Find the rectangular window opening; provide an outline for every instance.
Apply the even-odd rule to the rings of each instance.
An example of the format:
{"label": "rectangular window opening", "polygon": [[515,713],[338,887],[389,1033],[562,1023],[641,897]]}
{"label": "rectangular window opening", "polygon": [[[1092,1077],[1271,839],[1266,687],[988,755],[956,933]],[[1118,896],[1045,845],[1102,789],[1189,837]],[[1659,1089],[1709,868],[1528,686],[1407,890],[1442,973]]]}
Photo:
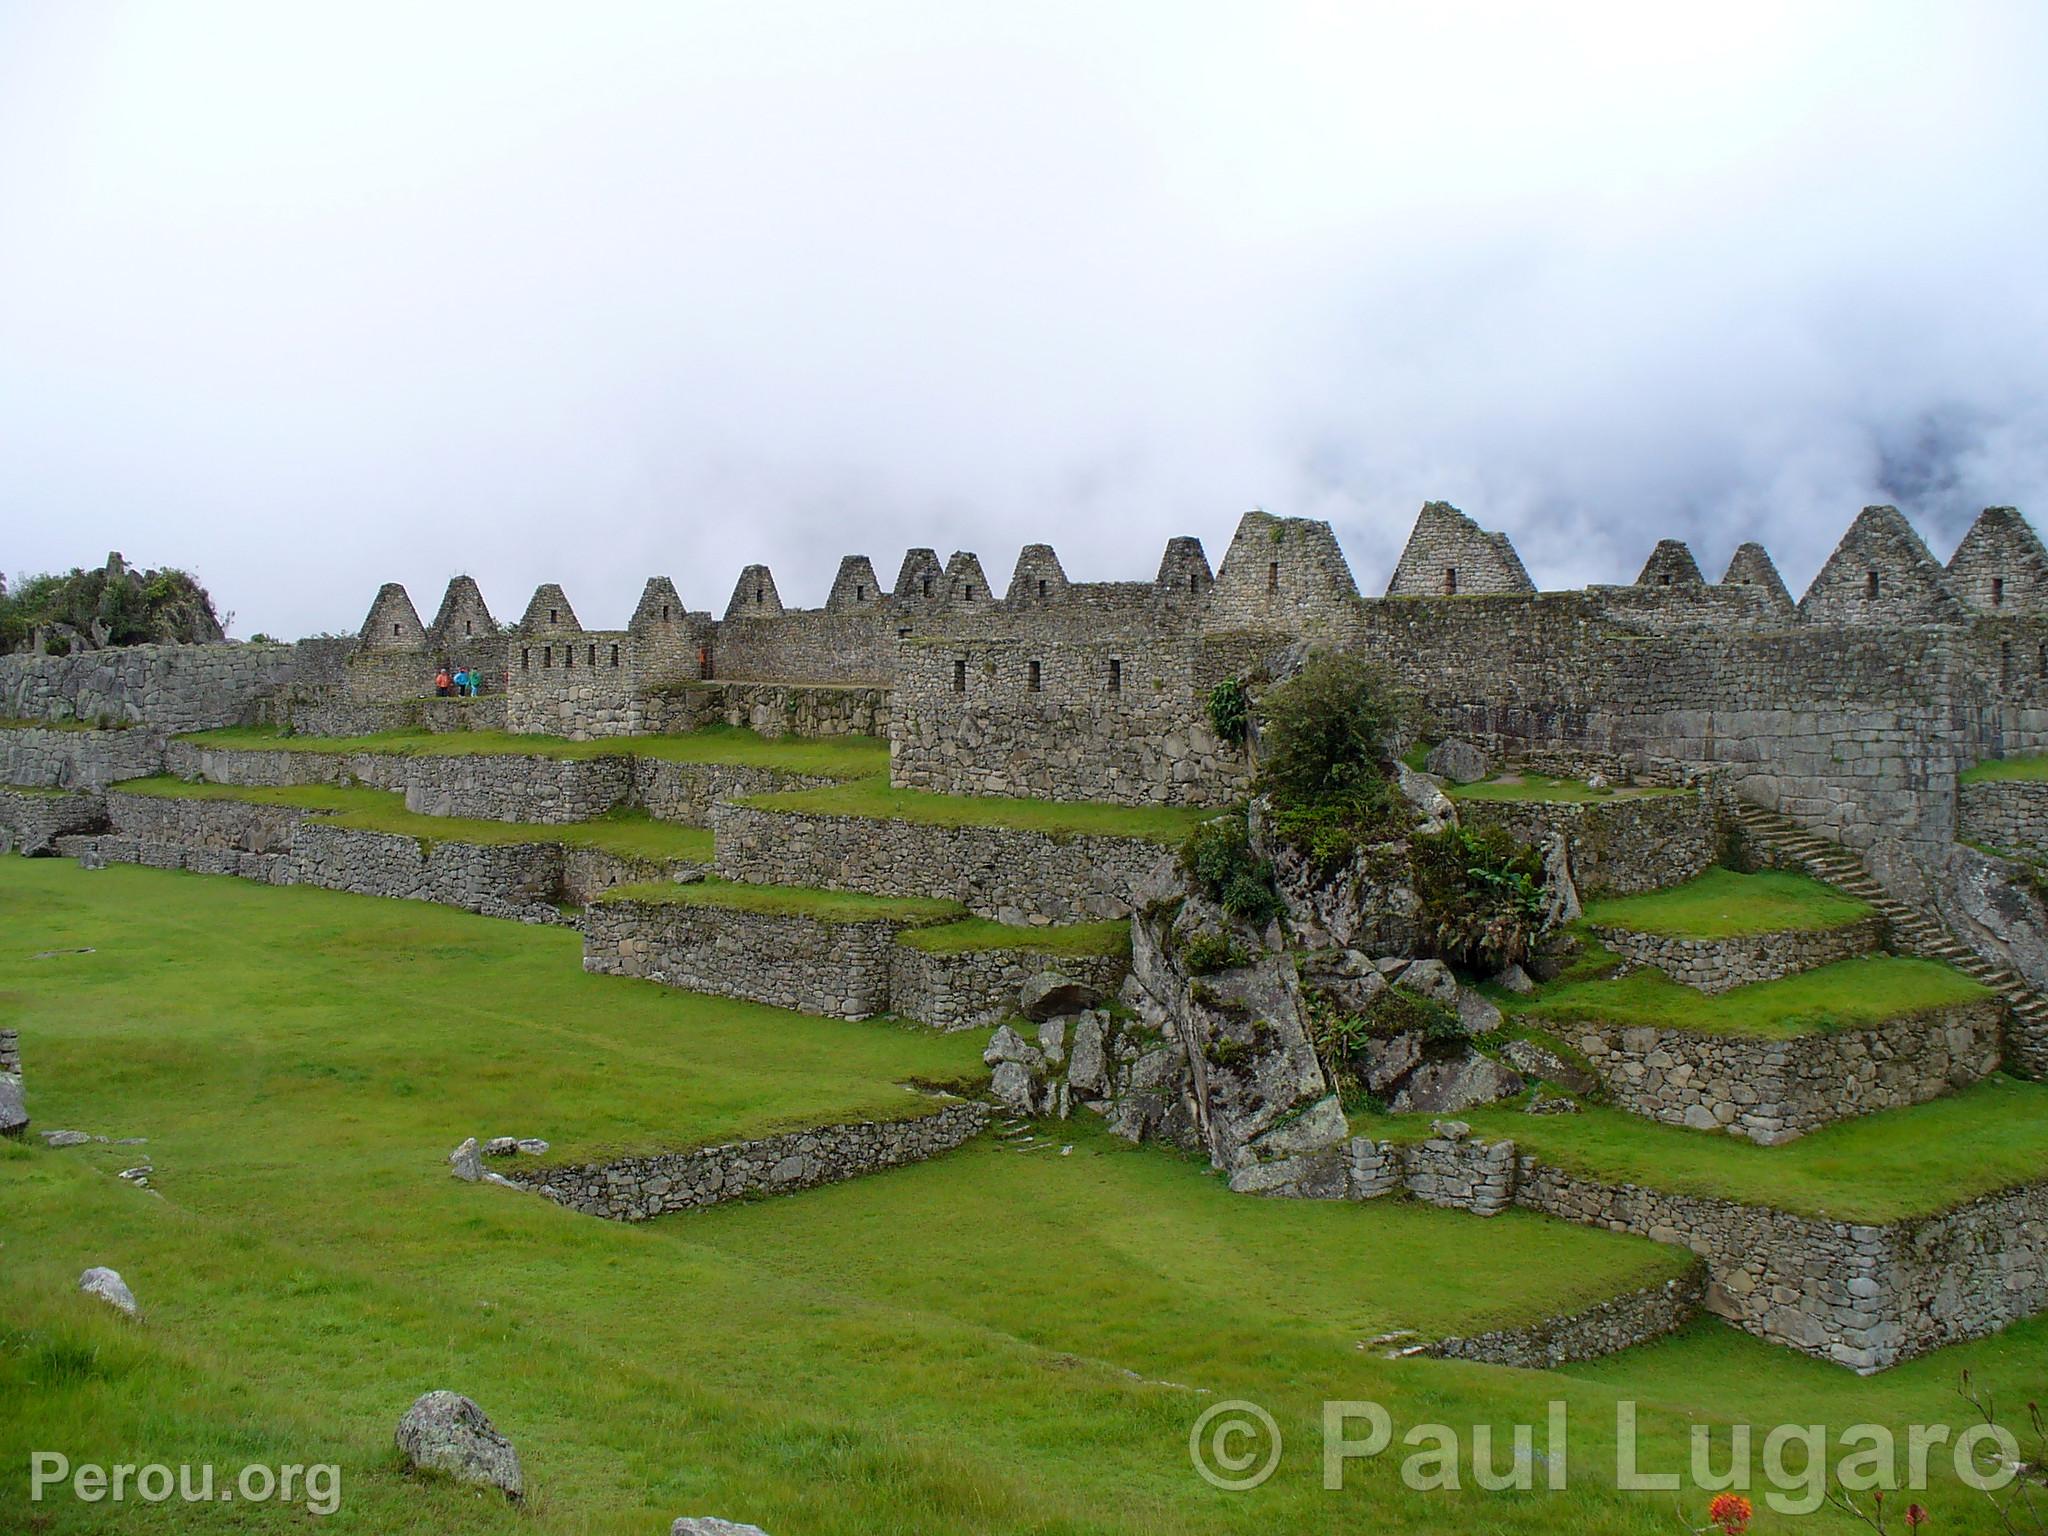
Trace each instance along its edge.
{"label": "rectangular window opening", "polygon": [[1122,665],[1121,660],[1112,658],[1109,662],[1108,681],[1108,691],[1112,693],[1118,693],[1121,689]]}
{"label": "rectangular window opening", "polygon": [[1991,602],[1993,606],[2002,605],[2004,586],[2004,579],[2000,577],[1993,577],[1991,581]]}
{"label": "rectangular window opening", "polygon": [[967,664],[964,659],[956,659],[954,663],[953,688],[956,693],[964,693],[966,689],[966,678]]}
{"label": "rectangular window opening", "polygon": [[1028,664],[1028,691],[1037,692],[1042,691],[1041,682],[1042,682],[1041,663],[1037,660],[1031,660]]}
{"label": "rectangular window opening", "polygon": [[1268,592],[1277,592],[1279,588],[1279,562],[1269,562],[1267,588]]}

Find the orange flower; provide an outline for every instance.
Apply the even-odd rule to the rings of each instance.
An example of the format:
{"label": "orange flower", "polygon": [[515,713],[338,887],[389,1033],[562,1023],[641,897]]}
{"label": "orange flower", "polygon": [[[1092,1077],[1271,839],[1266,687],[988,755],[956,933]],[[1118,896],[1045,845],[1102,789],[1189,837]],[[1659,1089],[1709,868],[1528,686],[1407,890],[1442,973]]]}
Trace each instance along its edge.
{"label": "orange flower", "polygon": [[1709,1506],[1709,1517],[1711,1524],[1727,1536],[1740,1536],[1747,1530],[1753,1515],[1753,1508],[1747,1497],[1731,1492],[1717,1495]]}

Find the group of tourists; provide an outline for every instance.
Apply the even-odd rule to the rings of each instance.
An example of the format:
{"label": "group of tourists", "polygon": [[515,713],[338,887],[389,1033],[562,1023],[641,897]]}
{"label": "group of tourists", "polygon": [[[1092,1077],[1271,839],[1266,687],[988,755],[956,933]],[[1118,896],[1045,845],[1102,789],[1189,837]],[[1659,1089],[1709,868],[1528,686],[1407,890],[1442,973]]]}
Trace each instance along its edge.
{"label": "group of tourists", "polygon": [[481,675],[476,669],[460,668],[451,673],[447,666],[443,665],[438,671],[435,681],[437,695],[441,697],[475,697],[480,693]]}

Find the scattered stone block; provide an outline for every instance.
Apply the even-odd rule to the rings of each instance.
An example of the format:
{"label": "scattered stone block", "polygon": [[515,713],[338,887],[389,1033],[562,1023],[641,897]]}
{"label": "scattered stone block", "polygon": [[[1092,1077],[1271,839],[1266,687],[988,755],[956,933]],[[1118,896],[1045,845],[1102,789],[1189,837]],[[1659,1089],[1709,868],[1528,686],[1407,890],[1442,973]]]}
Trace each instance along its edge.
{"label": "scattered stone block", "polygon": [[477,1140],[470,1136],[450,1154],[448,1159],[454,1177],[469,1182],[478,1181],[482,1175],[481,1161]]}
{"label": "scattered stone block", "polygon": [[524,1491],[523,1474],[517,1452],[474,1401],[452,1391],[436,1390],[418,1397],[398,1424],[394,1440],[412,1468],[443,1473],[461,1482],[497,1488],[513,1503],[522,1500]]}
{"label": "scattered stone block", "polygon": [[698,1516],[678,1518],[672,1525],[670,1536],[769,1536],[766,1532],[754,1525],[731,1522],[718,1517]]}
{"label": "scattered stone block", "polygon": [[1484,751],[1469,741],[1453,738],[1440,743],[1425,756],[1424,765],[1426,772],[1460,784],[1477,782],[1486,778],[1491,770],[1490,763]]}
{"label": "scattered stone block", "polygon": [[120,1310],[131,1317],[139,1316],[139,1308],[131,1291],[118,1272],[110,1268],[96,1266],[85,1270],[79,1278],[79,1290],[96,1297]]}

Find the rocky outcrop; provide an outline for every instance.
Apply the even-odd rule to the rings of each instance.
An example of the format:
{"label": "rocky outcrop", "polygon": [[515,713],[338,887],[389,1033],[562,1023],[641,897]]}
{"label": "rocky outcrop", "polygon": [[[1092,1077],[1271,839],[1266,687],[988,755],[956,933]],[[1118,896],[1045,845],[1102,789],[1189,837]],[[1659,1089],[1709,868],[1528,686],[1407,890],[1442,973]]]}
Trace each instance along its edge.
{"label": "rocky outcrop", "polygon": [[524,1496],[523,1472],[517,1452],[474,1401],[452,1391],[436,1390],[417,1398],[397,1425],[395,1441],[411,1468],[441,1473],[460,1482],[495,1488],[515,1503]]}
{"label": "rocky outcrop", "polygon": [[95,1266],[84,1271],[79,1278],[79,1290],[96,1297],[131,1317],[139,1316],[138,1304],[130,1289],[118,1272],[110,1268]]}

